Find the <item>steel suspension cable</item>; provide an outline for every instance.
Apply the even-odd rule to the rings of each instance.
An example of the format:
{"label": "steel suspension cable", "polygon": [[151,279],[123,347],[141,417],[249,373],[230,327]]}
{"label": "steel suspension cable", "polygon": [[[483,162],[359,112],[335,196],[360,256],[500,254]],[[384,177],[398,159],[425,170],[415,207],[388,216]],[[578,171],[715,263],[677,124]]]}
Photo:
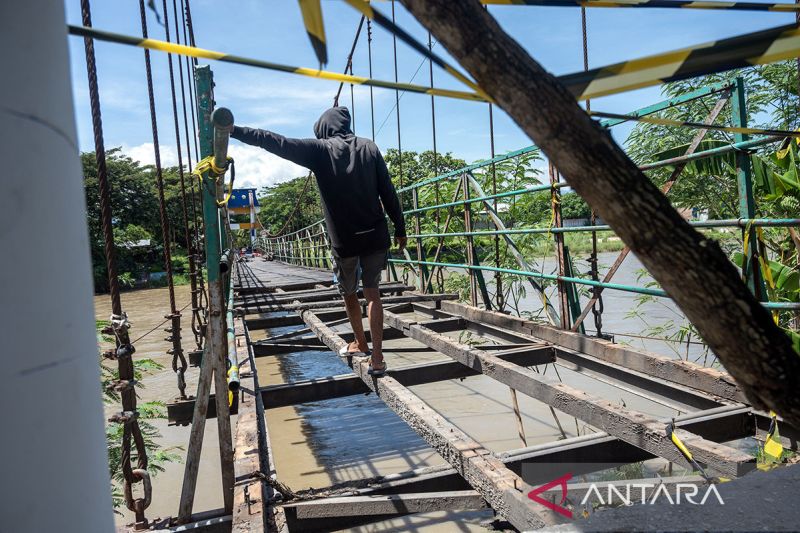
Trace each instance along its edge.
{"label": "steel suspension cable", "polygon": [[[348,55],[344,70],[345,74],[349,71],[352,76],[352,60],[366,17],[362,15],[358,25],[356,33]],[[334,98],[334,108],[340,104],[338,104],[344,82],[340,82],[337,92]]]}
{"label": "steel suspension cable", "polygon": [[[401,134],[400,111],[399,103],[400,99],[400,94],[398,89],[395,89],[396,103],[395,101],[397,128],[398,154],[399,183],[402,190],[404,184],[402,154]],[[397,40],[396,33],[392,31],[393,47],[394,77],[396,83],[398,83],[397,48]],[[392,23],[395,24],[395,0],[391,0]]]}
{"label": "steel suspension cable", "polygon": [[[203,320],[200,325],[201,333],[204,340],[207,320],[208,296],[205,286],[203,273],[204,256],[199,253],[205,250],[201,236],[205,234],[204,220],[202,214],[203,199],[201,190],[198,188],[196,196],[194,194],[195,180],[190,180],[193,193],[193,208],[196,219],[196,226],[200,229],[196,233],[197,241],[196,248],[198,252],[199,285],[200,309],[199,313]],[[197,88],[194,70],[198,63],[197,58],[186,58],[189,96],[192,128],[195,153],[195,161],[200,161],[199,145],[195,112],[197,105]],[[184,43],[188,43],[192,46],[196,46],[191,15],[190,0],[181,0],[181,5],[184,12],[183,21],[183,29]],[[200,204],[200,210],[197,209],[196,204]]]}
{"label": "steel suspension cable", "polygon": [[[602,337],[602,315],[604,308],[602,297],[602,290],[595,286],[591,290],[596,301],[592,307],[592,312],[594,320],[596,337]],[[592,231],[592,249],[589,261],[591,278],[595,282],[599,281],[598,254],[598,242],[597,231]],[[583,56],[583,63],[584,71],[588,72],[589,68],[588,55],[588,37],[586,7],[582,6],[581,11],[582,44]],[[590,217],[592,226],[596,226],[596,212],[592,207]],[[591,112],[591,103],[590,99],[586,99],[585,104],[587,112]]]}
{"label": "steel suspension cable", "polygon": [[[434,175],[439,175],[439,167],[437,143],[436,123],[435,102],[435,96],[431,94],[431,114],[432,136]],[[428,57],[430,86],[434,87],[434,79],[432,53],[433,44],[432,39],[432,34],[428,30],[428,49],[430,53],[429,59]],[[440,292],[444,292],[444,279],[442,269],[436,269],[437,284]],[[435,214],[437,233],[441,232],[441,214],[439,209],[436,209]],[[436,205],[441,204],[440,191],[440,184],[437,182],[434,189]]]}
{"label": "steel suspension cable", "polygon": [[[197,306],[197,294],[196,271],[193,240],[190,231],[184,170],[180,128],[172,54],[167,54],[173,116],[181,193],[181,204],[183,220],[183,226],[189,264],[191,300],[193,310],[192,317],[192,329],[198,349],[201,347],[199,330],[196,326],[194,310]],[[174,371],[178,376],[179,383],[183,383],[185,388],[185,375],[188,365],[183,354],[173,353],[172,366]],[[167,0],[162,0],[164,16],[165,40],[170,43],[169,18]],[[173,319],[173,329],[179,325],[179,319]],[[177,39],[177,18],[175,23]],[[182,391],[182,398],[186,394]]]}
{"label": "steel suspension cable", "polygon": [[[187,234],[187,242],[189,257],[191,291],[192,321],[191,325],[195,340],[196,347],[199,351],[203,347],[205,326],[202,314],[202,296],[198,276],[202,277],[201,258],[199,252],[200,240],[198,230],[196,199],[196,195],[194,187],[194,180],[190,178],[190,196],[192,212],[192,229],[191,234]],[[186,107],[186,91],[183,70],[183,57],[178,56],[178,61],[184,131],[186,139],[186,152],[189,170],[194,168],[192,163],[191,144],[188,122],[188,115]],[[178,23],[178,17],[177,0],[172,0],[176,43],[181,43],[181,34]],[[186,194],[183,182],[183,168],[180,159],[180,134],[177,130],[179,162],[181,169],[181,177],[185,212],[186,208],[185,202]],[[187,233],[189,229],[187,212],[184,216]],[[185,22],[182,9],[181,16],[182,25],[185,32]],[[190,72],[188,63],[186,73]]]}
{"label": "steel suspension cable", "polygon": [[[371,20],[367,19],[368,52],[368,58],[369,76],[371,80],[373,78],[372,63],[372,33]],[[370,98],[371,124],[372,141],[375,142],[375,126],[374,105],[373,88],[370,84],[369,88]],[[800,59],[798,59],[799,63]]]}
{"label": "steel suspension cable", "polygon": [[[113,220],[110,187],[106,162],[94,47],[91,37],[84,40],[98,179],[101,221],[112,310],[111,328],[115,336],[116,350],[103,355],[118,360],[118,380],[114,386],[120,396],[123,411],[109,418],[110,422],[123,424],[122,449],[120,463],[123,476],[123,491],[126,507],[135,514],[137,526],[146,527],[147,523],[144,513],[152,500],[152,490],[147,470],[148,458],[143,436],[138,421],[137,401],[135,392],[134,369],[132,356],[135,350],[131,343],[128,330],[130,325],[122,308],[119,283],[116,266],[116,253],[113,234]],[[89,0],[80,0],[83,25],[91,28],[91,12]],[[133,484],[143,482],[143,498],[133,498]],[[136,446],[136,470],[132,466],[131,440]]]}
{"label": "steel suspension cable", "polygon": [[[151,66],[149,50],[144,50],[145,66],[154,150],[157,189],[159,197],[159,210],[164,250],[164,259],[167,278],[170,307],[171,328],[166,328],[170,335],[166,340],[172,341],[172,350],[167,352],[173,356],[172,366],[177,375],[179,393],[182,399],[186,398],[185,391],[186,385],[183,373],[178,367],[178,360],[181,360],[181,368],[186,368],[186,363],[181,344],[180,313],[177,308],[175,298],[174,283],[171,259],[171,244],[164,188],[163,170],[161,163],[159,140]],[[148,38],[145,4],[144,0],[139,0],[141,25],[143,38]]]}

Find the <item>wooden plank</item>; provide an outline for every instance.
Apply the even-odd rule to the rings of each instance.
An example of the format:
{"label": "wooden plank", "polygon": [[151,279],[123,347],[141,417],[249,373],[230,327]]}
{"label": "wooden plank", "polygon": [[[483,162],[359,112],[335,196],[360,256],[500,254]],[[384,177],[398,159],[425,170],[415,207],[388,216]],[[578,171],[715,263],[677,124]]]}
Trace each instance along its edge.
{"label": "wooden plank", "polygon": [[310,282],[302,282],[286,284],[277,284],[267,285],[263,284],[253,285],[244,285],[235,287],[235,290],[240,294],[267,294],[276,292],[276,288],[280,288],[284,291],[297,291],[307,289],[313,289],[318,285],[332,286],[334,282],[330,281],[326,282],[316,281]]}
{"label": "wooden plank", "polygon": [[[297,301],[300,302],[315,302],[324,301],[332,299],[341,299],[341,295],[338,290],[318,290],[314,291],[304,292],[299,294],[291,292],[282,293],[277,296],[269,296],[261,295],[253,297],[246,296],[238,298],[239,305],[253,306],[254,305],[283,305]],[[382,286],[379,288],[381,295],[415,290],[416,287],[402,284],[391,285],[393,286]],[[363,298],[363,291],[359,289],[358,295]]]}
{"label": "wooden plank", "polygon": [[[522,480],[514,473],[508,469],[486,449],[440,415],[413,393],[390,376],[375,379],[367,374],[368,362],[353,360],[352,369],[378,397],[414,430],[447,461],[484,497],[494,510],[503,516],[520,531],[539,528],[553,522],[553,516],[544,512],[543,508],[527,498]],[[306,323],[335,354],[347,343],[310,311],[306,310],[301,315]]]}
{"label": "wooden plank", "polygon": [[[547,378],[531,370],[500,359],[487,352],[458,342],[411,321],[405,320],[390,312],[385,312],[384,320],[388,324],[403,331],[410,337],[421,342],[454,359],[527,395],[588,423],[616,437],[656,455],[685,466],[692,467],[665,433],[665,424],[635,411],[627,409],[604,399],[592,397],[584,392]],[[697,460],[728,476],[739,477],[755,468],[755,459],[749,455],[729,447],[714,443],[678,428],[676,434],[692,452]]]}
{"label": "wooden plank", "polygon": [[333,497],[316,500],[284,504],[283,508],[291,531],[329,531],[341,529],[347,529],[361,525],[417,513],[449,511],[480,510],[489,508],[484,499],[475,490],[465,490],[433,493],[363,496],[355,496]]}
{"label": "wooden plank", "polygon": [[[289,303],[281,305],[238,305],[236,309],[251,314],[255,311],[261,313],[283,311],[294,311],[308,309],[326,309],[342,307],[342,300],[326,302]],[[384,305],[389,305],[398,303],[419,302],[439,302],[449,300],[458,300],[458,294],[434,294],[418,295],[414,295],[394,296],[387,297],[382,299]],[[360,299],[359,302],[363,307],[367,303],[365,299]]]}
{"label": "wooden plank", "polygon": [[[301,325],[304,324],[299,315],[293,313],[280,316],[255,316],[245,317],[248,330],[258,330]],[[317,315],[326,322],[348,317],[344,308],[335,310],[318,312]]]}
{"label": "wooden plank", "polygon": [[[558,365],[592,377],[600,381],[608,383],[655,402],[674,407],[680,411],[686,411],[688,407],[699,409],[706,409],[718,406],[726,400],[704,392],[672,382],[662,380],[626,367],[608,362],[583,353],[555,345]],[[529,335],[511,331],[483,323],[464,320],[467,330],[489,335],[513,342],[541,342],[541,340]],[[455,315],[443,311],[430,309],[420,304],[413,304],[416,309],[425,314],[447,318]],[[432,320],[421,324],[436,324]],[[652,396],[651,391],[659,396]],[[480,349],[486,349],[483,345]]]}
{"label": "wooden plank", "polygon": [[[371,391],[360,378],[351,373],[284,384],[273,385],[259,389],[264,405],[268,409],[365,393]],[[390,369],[389,374],[406,387],[451,379],[459,379],[480,373],[451,360],[413,365]],[[542,345],[518,347],[498,352],[497,356],[524,366],[552,363],[556,359],[552,347]],[[166,404],[169,423],[181,425],[190,423],[195,402],[194,398],[185,400],[177,400]],[[212,401],[207,409],[207,418],[216,417],[216,410]]]}
{"label": "wooden plank", "polygon": [[585,336],[574,332],[566,331],[520,318],[491,311],[482,310],[454,302],[442,302],[442,308],[447,311],[461,315],[467,319],[486,323],[520,332],[557,345],[593,356],[606,361],[662,379],[690,387],[733,401],[747,403],[748,401],[741,390],[729,374],[689,362],[633,349],[604,340]]}
{"label": "wooden plank", "polygon": [[[352,528],[366,523],[403,516],[413,513],[487,509],[487,505],[481,496],[474,489],[453,491],[429,492],[385,495],[332,497],[309,501],[284,504],[291,531],[310,531]],[[586,501],[591,504],[598,503],[611,506],[628,505],[648,500],[663,486],[672,495],[678,486],[706,484],[704,478],[698,475],[661,478],[568,483],[566,495],[574,503]],[[558,503],[562,500],[562,486],[556,486],[540,493],[541,498]],[[637,487],[634,491],[629,491],[631,486]]]}
{"label": "wooden plank", "polygon": [[[303,337],[289,340],[285,342],[277,342],[266,340],[253,343],[254,352],[257,357],[264,356],[270,356],[301,351],[318,350],[325,347],[317,337]],[[459,317],[449,319],[435,320],[424,323],[436,332],[456,331],[465,327],[466,321]],[[393,328],[384,328],[383,333],[383,341],[395,340],[405,338],[404,334]],[[348,342],[354,341],[355,337],[353,333],[340,333],[341,337]],[[369,330],[365,330],[366,341],[371,343],[371,334]]]}
{"label": "wooden plank", "polygon": [[284,504],[283,509],[293,513],[297,519],[342,517],[365,515],[395,515],[427,512],[488,509],[487,505],[483,498],[475,491],[471,490],[425,493],[389,495],[332,497],[316,500]]}
{"label": "wooden plank", "polygon": [[[530,485],[537,486],[570,472],[578,476],[621,465],[652,459],[653,455],[603,432],[585,435],[509,451],[498,454],[498,458],[510,469],[519,475]],[[362,480],[341,483],[333,486],[337,491],[351,490],[354,495],[391,494],[469,489],[467,482],[449,465],[438,465],[384,476],[371,481],[366,487]],[[754,430],[753,414],[750,408],[728,406],[705,413],[694,413],[682,415],[675,419],[676,426],[716,441],[728,441],[752,435]]]}

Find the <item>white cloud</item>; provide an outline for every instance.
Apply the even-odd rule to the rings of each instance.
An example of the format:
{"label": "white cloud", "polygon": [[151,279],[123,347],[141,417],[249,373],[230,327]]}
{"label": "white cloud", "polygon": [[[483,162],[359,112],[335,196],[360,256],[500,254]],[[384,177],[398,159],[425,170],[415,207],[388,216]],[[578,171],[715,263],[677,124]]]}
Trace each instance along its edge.
{"label": "white cloud", "polygon": [[232,143],[229,148],[229,155],[234,158],[236,167],[236,187],[254,187],[258,188],[283,182],[307,174],[308,170],[287,160],[283,159],[260,148],[252,146]]}
{"label": "white cloud", "polygon": [[[155,157],[154,146],[152,142],[146,142],[139,145],[133,146],[123,144],[121,149],[124,154],[139,162],[144,165],[155,165]],[[178,162],[177,157],[177,152],[174,146],[166,145],[160,143],[160,156],[162,167],[176,166]]]}
{"label": "white cloud", "polygon": [[[229,147],[229,156],[234,159],[236,171],[236,187],[254,187],[258,188],[283,182],[307,174],[308,170],[257,147],[232,142]],[[153,165],[155,160],[152,142],[135,146],[123,145],[121,152],[144,165]],[[177,152],[173,146],[160,144],[162,167],[177,166]]]}

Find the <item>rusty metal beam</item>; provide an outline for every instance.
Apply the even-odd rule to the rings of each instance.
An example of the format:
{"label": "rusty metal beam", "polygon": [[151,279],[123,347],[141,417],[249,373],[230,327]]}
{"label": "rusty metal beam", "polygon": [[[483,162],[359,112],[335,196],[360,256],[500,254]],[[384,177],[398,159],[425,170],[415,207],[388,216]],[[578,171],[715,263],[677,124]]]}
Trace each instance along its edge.
{"label": "rusty metal beam", "polygon": [[485,501],[475,490],[427,493],[387,495],[330,497],[311,501],[291,502],[282,506],[287,518],[290,531],[329,531],[349,528],[416,513],[489,509]]}
{"label": "rusty metal beam", "polygon": [[308,289],[313,289],[318,285],[333,286],[333,281],[313,281],[311,282],[302,282],[287,284],[281,284],[265,285],[261,284],[247,285],[237,285],[233,288],[240,294],[266,294],[275,293],[277,289],[281,289],[284,291],[298,291]]}
{"label": "rusty metal beam", "polygon": [[[385,312],[384,322],[402,331],[407,335],[472,368],[531,397],[578,418],[618,438],[654,454],[687,467],[691,467],[680,451],[665,434],[665,424],[638,412],[627,409],[606,400],[590,396],[584,392],[547,378],[531,370],[500,359],[487,352],[460,343],[413,322],[403,319],[391,312]],[[711,468],[728,476],[739,477],[755,468],[755,459],[749,455],[699,437],[683,430],[676,430],[676,434],[692,452],[697,460],[706,464]]]}
{"label": "rusty metal beam", "polygon": [[277,495],[274,489],[266,480],[271,479],[276,470],[272,452],[262,398],[258,393],[259,387],[257,370],[247,327],[242,317],[237,317],[235,321],[235,329],[237,337],[243,340],[248,350],[248,371],[240,374],[241,384],[239,392],[241,396],[236,427],[234,465],[235,471],[234,502],[232,531],[244,533],[260,533],[265,531],[288,532],[285,515],[282,509],[272,504]]}
{"label": "rusty metal beam", "polygon": [[[237,300],[237,304],[250,306],[257,305],[280,305],[288,303],[299,302],[316,302],[334,299],[341,300],[341,295],[338,290],[321,289],[316,291],[304,291],[300,293],[290,292],[275,293],[272,295],[240,296]],[[391,286],[381,285],[379,289],[382,295],[416,290],[414,286],[402,284],[392,284]],[[363,297],[363,291],[359,289],[358,293],[359,297]]]}
{"label": "rusty metal beam", "polygon": [[[333,301],[298,303],[288,303],[284,305],[240,305],[236,308],[248,314],[256,312],[261,313],[285,311],[298,311],[306,309],[326,309],[342,307],[342,300]],[[437,302],[449,300],[458,300],[458,294],[435,294],[419,295],[415,294],[413,295],[395,296],[383,298],[383,305],[389,305],[398,303],[419,302],[430,301]],[[366,305],[366,300],[362,299],[359,302],[361,306]]]}
{"label": "rusty metal beam", "polygon": [[[543,508],[527,498],[521,478],[508,469],[486,449],[448,421],[390,375],[375,379],[367,374],[367,361],[351,360],[353,370],[376,395],[458,471],[487,501],[491,507],[521,531],[539,528],[553,522],[552,517],[544,512]],[[310,311],[300,313],[305,322],[333,352],[337,353],[347,343]]]}
{"label": "rusty metal beam", "polygon": [[[592,473],[600,470],[651,459],[656,456],[602,432],[596,433],[528,447],[502,453],[497,456],[508,468],[522,477],[527,484],[537,486],[570,472],[575,476]],[[352,493],[360,495],[409,493],[468,489],[469,485],[450,465],[440,465],[387,475],[373,481],[366,486],[360,481],[337,484],[332,487],[337,490],[346,490],[352,487]],[[729,406],[707,412],[682,415],[675,419],[676,426],[714,441],[728,441],[753,435],[754,429],[754,418],[749,408]]]}
{"label": "rusty metal beam", "polygon": [[[303,322],[299,315],[293,314],[274,316],[257,316],[245,317],[248,329],[251,330],[258,330],[292,326],[303,325]],[[317,315],[324,321],[329,321],[347,318],[346,312],[343,308],[335,310],[318,312]]]}
{"label": "rusty metal beam", "polygon": [[733,401],[746,403],[747,399],[729,374],[689,362],[633,349],[606,341],[540,324],[521,318],[475,308],[454,302],[442,302],[442,310],[463,316],[467,319],[486,323],[519,332],[565,348],[590,355],[602,360],[622,366],[654,377],[686,386]]}
{"label": "rusty metal beam", "polygon": [[[340,375],[269,386],[259,389],[265,408],[269,409],[371,392],[360,378],[352,374]],[[451,360],[398,367],[389,371],[391,376],[406,387],[451,379],[457,379],[480,374]],[[501,358],[525,366],[539,365],[554,362],[556,357],[551,346],[525,346],[499,351],[496,355]],[[170,424],[182,425],[190,423],[195,401],[194,398],[167,403],[167,411]],[[206,413],[208,418],[214,418],[217,414],[212,400]]]}

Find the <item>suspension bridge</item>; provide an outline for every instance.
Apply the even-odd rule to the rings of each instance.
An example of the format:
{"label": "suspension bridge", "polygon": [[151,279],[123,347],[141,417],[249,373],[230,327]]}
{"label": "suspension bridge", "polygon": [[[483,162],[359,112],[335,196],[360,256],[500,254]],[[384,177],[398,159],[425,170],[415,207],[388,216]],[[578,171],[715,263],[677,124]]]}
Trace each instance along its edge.
{"label": "suspension bridge", "polygon": [[[648,1],[480,2],[581,8],[584,71],[551,79],[566,97],[583,101],[599,145],[612,128],[635,121],[689,130],[692,138],[679,155],[635,167],[626,157],[626,171],[639,173],[667,167],[655,216],[646,225],[627,222],[648,213],[618,213],[588,191],[547,134],[535,145],[495,154],[493,110],[518,97],[483,81],[442,30],[443,20],[414,0],[402,3],[430,29],[426,45],[397,25],[394,5],[346,0],[360,17],[343,73],[287,65],[200,48],[196,43],[189,0],[140,1],[141,36],[124,35],[92,27],[90,0],[81,0],[82,24],[65,27],[63,6],[3,8],[3,39],[26,45],[26,55],[12,54],[12,72],[25,73],[14,87],[4,86],[4,121],[17,134],[3,146],[7,161],[31,160],[25,174],[12,166],[10,192],[26,201],[45,195],[67,169],[73,181],[40,222],[61,229],[33,247],[15,232],[1,233],[6,249],[19,251],[19,278],[3,285],[15,310],[6,322],[12,352],[36,353],[12,358],[5,406],[40,389],[5,425],[12,437],[2,448],[9,472],[20,498],[5,489],[1,513],[14,530],[108,531],[113,525],[98,387],[94,332],[88,254],[78,257],[69,243],[86,243],[86,216],[73,206],[83,204],[65,42],[68,33],[84,40],[106,266],[113,314],[105,331],[116,345],[101,355],[117,372],[109,386],[120,406],[105,422],[121,428],[121,499],[135,521],[122,529],[165,531],[328,531],[370,526],[421,513],[474,511],[496,516],[493,527],[523,531],[547,528],[582,519],[575,501],[593,502],[617,486],[614,481],[578,482],[579,477],[656,458],[687,473],[627,481],[643,487],[642,500],[682,484],[718,490],[725,498],[755,497],[761,475],[796,488],[797,466],[756,473],[796,451],[800,434],[791,401],[773,402],[797,378],[795,361],[780,358],[790,343],[778,325],[797,328],[800,303],[779,295],[763,231],[787,231],[800,251],[799,218],[762,217],[753,192],[756,150],[770,145],[788,154],[800,133],[748,126],[747,85],[742,77],[714,83],[624,114],[591,110],[592,98],[728,70],[800,57],[800,29],[793,24],[590,70],[585,10],[595,7],[734,10],[800,14],[800,7],[789,3]],[[215,104],[213,70],[200,60],[220,61],[340,82],[333,101],[338,106],[345,86],[364,85],[394,92],[400,169],[395,179],[409,225],[411,249],[392,257],[380,288],[384,306],[384,353],[391,369],[380,379],[368,374],[368,359],[338,354],[354,337],[332,278],[328,234],[323,220],[298,228],[296,207],[277,232],[260,226],[254,189],[235,189],[235,162],[227,155],[234,114]],[[146,511],[159,494],[150,470],[137,402],[131,318],[126,315],[115,256],[114,208],[108,175],[95,47],[99,41],[143,48],[169,304],[164,316],[178,393],[166,402],[168,422],[187,429],[182,487],[173,516],[155,518]],[[442,464],[300,490],[285,483],[267,413],[273,410],[366,394],[374,396],[443,460]],[[731,374],[718,365],[659,355],[618,342],[602,323],[606,290],[677,301]],[[465,428],[457,410],[434,407],[425,392],[467,379],[508,389],[507,424],[515,428],[520,447],[500,452]],[[683,221],[664,200],[689,164],[726,156],[735,167],[738,218]],[[486,160],[446,171],[437,164],[436,100],[458,98],[489,109],[490,154]],[[710,266],[722,255],[718,285],[685,272],[687,285],[710,287],[687,297],[664,271],[663,250],[652,236],[665,228],[686,236],[725,227],[739,236],[739,270],[707,239],[687,237],[673,251],[679,265],[681,253],[707,247]],[[430,96],[435,175],[411,181],[403,172],[400,96],[407,91]],[[167,53],[172,117],[168,117],[177,150],[181,205],[178,228],[169,227],[150,52]],[[735,301],[743,327],[728,331],[746,357],[774,356],[768,376],[776,385],[758,396],[736,370],[735,350],[702,320],[707,306],[720,315]],[[259,380],[258,360],[283,362],[310,352],[324,353],[348,372],[266,385]],[[177,305],[171,255],[175,231],[188,246],[191,302],[187,313]],[[372,25],[393,34],[394,82],[372,78]],[[429,65],[430,85],[398,81],[397,39],[417,50]],[[300,1],[306,28],[321,64],[328,60],[320,2]],[[569,187],[586,196],[593,208],[588,226],[567,226],[562,213],[562,192]],[[544,195],[549,206],[549,223],[536,226],[516,223],[508,207]],[[640,286],[613,281],[632,250],[662,286]],[[208,421],[216,425],[221,475],[210,480],[199,475]],[[533,401],[561,436],[543,444],[526,430],[525,408]],[[772,494],[774,517],[742,517],[738,527],[751,528],[796,516],[789,493]],[[605,272],[598,260],[598,233],[616,231],[628,244]],[[506,178],[543,153],[547,158],[546,183],[524,184]],[[579,273],[565,236],[589,233],[592,244],[586,275]],[[194,499],[199,485],[219,484],[221,509],[198,509]],[[599,530],[627,522],[625,510],[593,514],[588,523]],[[666,118],[663,112],[702,104],[708,115],[700,122]],[[542,237],[552,246],[555,267],[548,268],[524,244]],[[354,74],[353,57],[366,28],[368,53],[367,77]],[[592,382],[637,399],[637,408],[590,391]],[[465,90],[442,89],[434,85],[434,66],[463,83]],[[511,301],[521,286],[540,302],[525,315]],[[247,231],[256,254],[245,258],[236,252],[234,231]],[[433,33],[470,74],[434,53]],[[163,38],[150,35],[147,21],[150,10],[158,12]],[[71,381],[68,401],[56,402],[46,396]],[[448,289],[447,280],[463,272],[466,285],[460,293]],[[725,306],[712,299],[713,287],[724,287]],[[728,142],[706,143],[712,131],[724,133]],[[57,273],[49,269],[50,253],[62,258]],[[688,512],[689,528],[702,527],[701,518]],[[35,20],[41,29],[35,38],[26,31]],[[676,530],[683,523],[664,521],[659,527]],[[708,516],[725,516],[727,509],[708,509]],[[370,105],[371,133],[375,136],[375,108]],[[512,115],[522,126],[531,117]],[[574,423],[592,431],[564,429]],[[607,161],[596,159],[599,176]],[[495,31],[489,22],[475,31]],[[186,390],[189,376],[198,389]]]}

